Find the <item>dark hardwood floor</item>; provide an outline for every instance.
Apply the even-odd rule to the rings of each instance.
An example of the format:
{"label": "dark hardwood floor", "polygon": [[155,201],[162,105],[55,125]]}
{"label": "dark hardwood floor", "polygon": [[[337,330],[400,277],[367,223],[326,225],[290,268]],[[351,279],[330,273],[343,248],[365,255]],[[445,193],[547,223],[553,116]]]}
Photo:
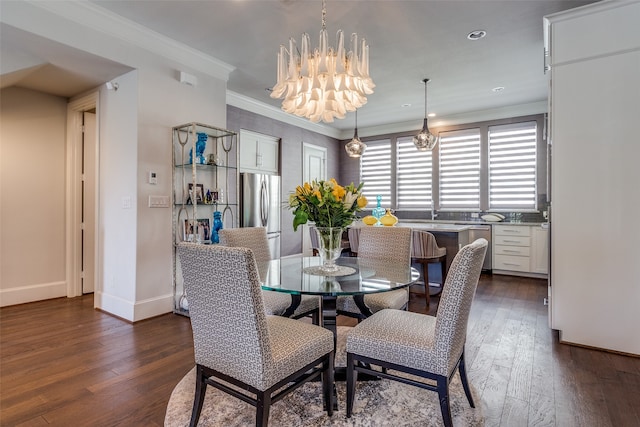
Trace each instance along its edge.
{"label": "dark hardwood floor", "polygon": [[[93,297],[89,295],[72,299],[56,299],[0,309],[0,426],[163,426],[166,405],[173,387],[194,365],[189,319],[171,314],[131,324],[93,309]],[[468,329],[467,360],[470,367],[470,379],[476,391],[476,403],[482,405],[487,426],[551,426],[610,427],[640,426],[640,359],[560,344],[556,334],[547,327],[547,309],[542,303],[546,290],[546,281],[497,275],[483,275],[474,302]],[[411,311],[425,312],[424,296],[416,293],[411,296]],[[437,298],[433,298],[430,312],[434,315]],[[594,306],[594,315],[603,315]],[[347,325],[352,319],[341,319]]]}

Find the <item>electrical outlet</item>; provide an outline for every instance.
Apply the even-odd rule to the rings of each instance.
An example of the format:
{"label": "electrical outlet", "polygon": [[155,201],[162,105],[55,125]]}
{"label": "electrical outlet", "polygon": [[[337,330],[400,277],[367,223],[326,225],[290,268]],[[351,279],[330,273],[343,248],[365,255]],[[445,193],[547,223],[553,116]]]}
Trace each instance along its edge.
{"label": "electrical outlet", "polygon": [[543,211],[543,217],[546,221],[548,218],[548,211]]}
{"label": "electrical outlet", "polygon": [[122,208],[125,209],[131,209],[131,197],[129,196],[124,196],[126,197],[122,197]]}
{"label": "electrical outlet", "polygon": [[477,218],[475,219],[479,218],[479,214],[477,212],[473,212],[472,214],[471,212],[471,218]]}

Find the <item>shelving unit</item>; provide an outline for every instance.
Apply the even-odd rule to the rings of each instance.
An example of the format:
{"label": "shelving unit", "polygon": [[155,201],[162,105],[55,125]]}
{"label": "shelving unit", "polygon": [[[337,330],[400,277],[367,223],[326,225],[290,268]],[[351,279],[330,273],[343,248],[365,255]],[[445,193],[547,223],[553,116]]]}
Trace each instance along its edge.
{"label": "shelving unit", "polygon": [[187,315],[188,311],[183,289],[181,266],[177,256],[176,246],[179,242],[188,241],[203,244],[215,244],[211,238],[214,227],[213,212],[220,211],[224,229],[238,227],[239,214],[238,197],[239,192],[238,147],[238,138],[235,132],[199,123],[193,122],[173,127],[172,137],[173,141],[172,157],[173,183],[173,270],[174,312]]}

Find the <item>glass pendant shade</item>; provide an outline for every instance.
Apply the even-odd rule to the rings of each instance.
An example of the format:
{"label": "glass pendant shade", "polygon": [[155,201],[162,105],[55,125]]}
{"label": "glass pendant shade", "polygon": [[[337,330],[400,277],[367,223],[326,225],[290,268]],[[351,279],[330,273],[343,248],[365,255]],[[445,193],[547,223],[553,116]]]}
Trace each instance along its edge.
{"label": "glass pendant shade", "polygon": [[282,108],[285,112],[307,118],[315,123],[322,121],[329,123],[333,122],[334,118],[343,119],[346,113],[354,111],[367,102],[367,95],[372,94],[375,85],[369,74],[369,48],[364,38],[359,45],[357,33],[351,35],[351,49],[348,53],[344,47],[344,36],[342,30],[337,32],[337,48],[329,47],[325,17],[326,13],[325,0],[323,0],[322,25],[318,49],[311,50],[309,34],[303,34],[300,50],[292,37],[289,41],[289,51],[281,44],[277,58],[277,81],[272,90],[270,97],[283,99]]}
{"label": "glass pendant shade", "polygon": [[421,132],[417,135],[413,137],[413,142],[418,151],[429,151],[434,149],[438,141],[438,137],[431,133],[428,128],[427,109],[427,84],[430,79],[424,79],[423,81],[425,85],[425,115],[423,125]]}
{"label": "glass pendant shade", "polygon": [[413,142],[416,147],[419,151],[429,151],[434,149],[438,142],[438,138],[433,134],[429,131],[427,123],[427,118],[425,118],[421,132],[417,135],[413,137]]}
{"label": "glass pendant shade", "polygon": [[357,125],[357,110],[356,113],[356,122],[353,139],[345,145],[345,149],[349,157],[356,158],[360,157],[365,151],[367,147],[365,143],[362,142],[358,136]]}

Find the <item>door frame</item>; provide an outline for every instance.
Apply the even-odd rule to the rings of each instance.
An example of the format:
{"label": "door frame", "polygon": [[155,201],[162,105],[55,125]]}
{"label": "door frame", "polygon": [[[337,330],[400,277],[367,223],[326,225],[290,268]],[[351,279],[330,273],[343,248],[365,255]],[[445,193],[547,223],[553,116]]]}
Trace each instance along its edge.
{"label": "door frame", "polygon": [[82,211],[82,147],[83,113],[89,110],[96,109],[96,142],[95,195],[95,210],[96,214],[94,232],[95,237],[94,278],[95,288],[94,292],[98,292],[102,288],[99,281],[101,265],[98,261],[100,257],[99,210],[99,134],[99,91],[94,92],[70,101],[67,106],[67,127],[65,177],[66,208],[65,223],[66,228],[65,237],[65,273],[67,285],[67,297],[71,298],[82,295],[82,235],[81,231]]}
{"label": "door frame", "polygon": [[[323,152],[323,175],[322,179],[327,180],[327,160],[328,150],[326,147],[303,142],[302,157],[303,164],[302,171],[302,182],[309,182],[307,169],[308,161],[308,157],[307,148]],[[304,224],[302,230],[302,249],[303,255],[311,255],[312,251],[308,224]]]}

